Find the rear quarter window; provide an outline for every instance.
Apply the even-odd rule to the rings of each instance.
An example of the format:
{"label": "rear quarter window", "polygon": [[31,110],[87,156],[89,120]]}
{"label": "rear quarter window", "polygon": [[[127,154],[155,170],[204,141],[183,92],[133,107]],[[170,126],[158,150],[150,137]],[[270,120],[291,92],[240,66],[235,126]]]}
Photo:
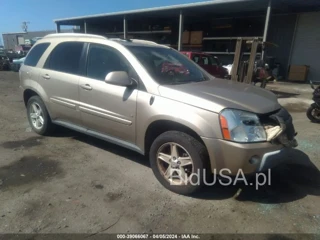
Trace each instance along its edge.
{"label": "rear quarter window", "polygon": [[48,47],[49,47],[50,43],[41,43],[36,45],[30,50],[30,51],[24,62],[24,65],[35,67],[37,64],[39,60]]}

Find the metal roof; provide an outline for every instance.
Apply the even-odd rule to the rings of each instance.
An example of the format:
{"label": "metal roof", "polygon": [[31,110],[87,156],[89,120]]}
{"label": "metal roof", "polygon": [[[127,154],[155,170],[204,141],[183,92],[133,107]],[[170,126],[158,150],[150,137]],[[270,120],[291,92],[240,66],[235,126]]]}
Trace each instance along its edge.
{"label": "metal roof", "polygon": [[[213,0],[209,1],[194,3],[190,3],[186,4],[174,5],[162,7],[158,7],[150,8],[135,10],[124,11],[108,13],[89,15],[84,16],[67,18],[59,19],[55,19],[54,22],[59,22],[75,20],[80,20],[94,18],[105,17],[129,15],[135,14],[146,13],[173,10],[181,10],[193,8],[198,7],[212,6],[215,5],[241,2],[245,2],[252,1],[250,2],[258,1],[256,0]],[[259,1],[263,1],[264,0],[257,0]]]}
{"label": "metal roof", "polygon": [[[55,19],[54,22],[69,25],[76,25],[83,22],[84,20],[93,21],[98,21],[102,19],[111,19],[118,20],[125,16],[129,17],[140,16],[166,17],[175,16],[182,10],[185,15],[197,15],[205,12],[216,15],[226,14],[231,15],[234,13],[244,12],[265,11],[268,5],[268,0],[212,0],[203,2],[175,5],[135,10],[115,12],[74,17],[59,19]],[[293,13],[307,11],[320,11],[320,0],[272,0],[272,6],[273,12],[286,13]]]}

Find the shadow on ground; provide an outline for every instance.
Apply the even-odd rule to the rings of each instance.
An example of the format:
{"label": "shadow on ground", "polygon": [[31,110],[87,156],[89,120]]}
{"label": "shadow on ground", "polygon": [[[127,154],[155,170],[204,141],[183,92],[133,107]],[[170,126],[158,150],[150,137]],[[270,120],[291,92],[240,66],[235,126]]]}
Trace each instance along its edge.
{"label": "shadow on ground", "polygon": [[112,153],[128,159],[137,163],[148,167],[150,166],[149,162],[146,157],[140,154],[135,152],[111,143],[101,140],[97,138],[93,137],[65,128],[61,127],[57,127],[56,131],[54,132],[53,137],[65,137],[72,138],[78,141],[84,142],[85,143]]}
{"label": "shadow on ground", "polygon": [[293,93],[284,92],[280,91],[272,90],[270,91],[277,95],[278,98],[290,98],[295,97],[301,94]]}
{"label": "shadow on ground", "polygon": [[[239,201],[247,201],[272,204],[284,203],[298,200],[310,195],[320,196],[320,172],[305,153],[299,150],[292,149],[286,164],[281,165],[271,170],[271,185],[266,184],[256,189],[256,176],[247,179],[248,183],[252,183],[252,185],[248,184],[238,183],[234,186],[224,186],[219,183],[218,177],[214,186],[205,186],[200,192],[193,196],[195,198],[211,200],[216,200],[227,199],[233,197]],[[147,158],[137,153],[107,142],[79,133],[66,129],[61,129],[60,131],[56,132],[55,137],[71,137],[77,140],[91,145],[120,156],[145,166],[150,166]],[[262,182],[261,177],[258,181]],[[242,191],[239,193],[239,188]]]}
{"label": "shadow on ground", "polygon": [[251,179],[247,179],[248,185],[241,183],[236,184],[236,186],[228,187],[221,186],[206,187],[206,191],[199,194],[198,198],[211,199],[217,199],[216,194],[219,193],[219,195],[224,194],[234,196],[237,201],[248,201],[269,204],[275,204],[291,202],[305,197],[308,195],[320,196],[320,172],[315,165],[314,165],[306,154],[299,150],[293,149],[286,164],[283,164],[271,170],[270,185],[268,183],[257,187],[258,182],[262,183],[263,179],[261,176],[257,182],[255,176]]}

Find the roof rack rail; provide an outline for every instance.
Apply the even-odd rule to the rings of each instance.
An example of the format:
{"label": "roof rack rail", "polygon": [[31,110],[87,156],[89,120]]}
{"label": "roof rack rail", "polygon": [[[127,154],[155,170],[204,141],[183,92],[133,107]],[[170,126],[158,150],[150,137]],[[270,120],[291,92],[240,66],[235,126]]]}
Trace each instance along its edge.
{"label": "roof rack rail", "polygon": [[103,39],[107,39],[106,37],[99,35],[90,34],[74,33],[56,33],[52,34],[49,34],[44,37],[44,39],[51,38],[69,37],[79,37],[94,38]]}
{"label": "roof rack rail", "polygon": [[118,38],[107,38],[108,40],[121,41],[126,41],[126,42],[130,41],[130,39]]}
{"label": "roof rack rail", "polygon": [[157,43],[152,41],[137,39],[130,39],[131,42],[136,43],[146,44],[155,45],[160,45]]}

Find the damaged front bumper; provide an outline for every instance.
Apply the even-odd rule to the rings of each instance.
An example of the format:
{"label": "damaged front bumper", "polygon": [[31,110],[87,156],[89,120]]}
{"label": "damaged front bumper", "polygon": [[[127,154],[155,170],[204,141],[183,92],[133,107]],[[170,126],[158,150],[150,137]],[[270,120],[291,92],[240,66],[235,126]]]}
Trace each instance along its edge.
{"label": "damaged front bumper", "polygon": [[284,108],[274,113],[264,115],[260,117],[261,122],[265,128],[267,133],[268,141],[257,143],[239,143],[228,141],[221,139],[216,139],[201,137],[206,146],[209,154],[212,172],[217,173],[222,170],[226,170],[225,174],[237,175],[240,169],[246,174],[249,174],[266,170],[274,167],[286,161],[292,148],[298,145],[295,139],[296,133],[292,121],[291,115]]}
{"label": "damaged front bumper", "polygon": [[297,134],[294,127],[292,118],[288,111],[284,108],[281,108],[280,110],[276,112],[269,115],[266,115],[261,117],[261,121],[263,125],[267,135],[267,142],[270,142],[274,144],[281,144],[285,147],[297,147],[298,145],[297,141],[296,141],[295,137]]}

